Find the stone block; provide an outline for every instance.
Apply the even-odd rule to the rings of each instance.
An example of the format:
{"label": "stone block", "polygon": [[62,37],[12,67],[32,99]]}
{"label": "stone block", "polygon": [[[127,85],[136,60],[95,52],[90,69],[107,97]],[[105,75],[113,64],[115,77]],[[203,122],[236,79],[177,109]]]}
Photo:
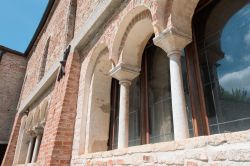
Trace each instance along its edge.
{"label": "stone block", "polygon": [[208,145],[215,146],[217,146],[223,144],[227,142],[227,140],[224,134],[215,134],[217,135],[212,135],[206,138],[208,138]]}
{"label": "stone block", "polygon": [[250,150],[249,148],[247,149],[233,150],[233,149],[229,151],[228,152],[228,160],[232,161],[243,162],[250,162]]}
{"label": "stone block", "polygon": [[153,151],[158,152],[164,152],[173,151],[177,150],[177,143],[173,141],[169,142],[159,143],[153,144]]}

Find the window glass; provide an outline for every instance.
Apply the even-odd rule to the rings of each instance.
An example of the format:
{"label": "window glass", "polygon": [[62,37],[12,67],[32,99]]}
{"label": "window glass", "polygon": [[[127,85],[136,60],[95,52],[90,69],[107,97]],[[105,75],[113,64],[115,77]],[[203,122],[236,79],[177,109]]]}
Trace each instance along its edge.
{"label": "window glass", "polygon": [[169,64],[169,59],[164,51],[158,47],[154,46],[150,48],[147,61],[148,63],[148,77],[147,75],[148,81],[148,104],[149,116],[150,138],[150,143],[161,142],[166,141],[173,140],[173,125],[172,118],[171,95],[170,77]]}
{"label": "window glass", "polygon": [[112,80],[111,87],[111,104],[110,119],[109,138],[108,146],[108,150],[117,149],[118,145],[118,137],[119,119],[119,108],[120,92],[120,88],[119,81],[113,78]]}
{"label": "window glass", "polygon": [[114,147],[112,148],[117,149],[118,145],[118,136],[119,120],[119,109],[120,93],[120,86],[118,81],[116,79],[115,91],[116,89],[115,99],[116,97],[116,103],[113,104],[115,104],[115,108],[114,112],[115,110],[114,119]]}
{"label": "window glass", "polygon": [[234,0],[222,0],[218,1],[214,1],[208,6],[198,13],[194,21],[199,58],[205,99],[210,131],[212,134],[245,130],[250,128],[250,5],[249,0],[242,0],[238,1]]}
{"label": "window glass", "polygon": [[130,97],[129,104],[130,102],[129,117],[129,142],[128,140],[129,146],[141,145],[140,125],[140,87],[140,81],[139,76],[132,81],[130,88]]}
{"label": "window glass", "polygon": [[182,72],[183,80],[184,93],[186,102],[186,107],[188,123],[189,132],[189,136],[192,137],[194,136],[193,126],[192,117],[192,113],[190,99],[189,88],[188,86],[187,73],[185,52],[184,49],[181,57]]}

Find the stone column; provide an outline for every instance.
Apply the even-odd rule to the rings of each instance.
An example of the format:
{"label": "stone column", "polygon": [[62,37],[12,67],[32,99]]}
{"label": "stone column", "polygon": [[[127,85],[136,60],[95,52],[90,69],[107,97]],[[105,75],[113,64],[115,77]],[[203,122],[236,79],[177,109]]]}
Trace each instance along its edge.
{"label": "stone column", "polygon": [[38,135],[37,135],[36,139],[33,153],[31,163],[32,163],[36,162],[38,153],[39,152],[39,148],[41,143],[42,135],[40,134]]}
{"label": "stone column", "polygon": [[35,141],[35,137],[31,137],[29,143],[27,154],[25,162],[25,164],[27,164],[31,162],[31,158],[33,149],[34,141]]}
{"label": "stone column", "polygon": [[129,119],[129,90],[131,83],[131,81],[125,80],[121,80],[120,82],[119,80],[120,86],[120,100],[119,121],[118,138],[118,149],[119,149],[123,148],[128,147],[128,139]]}
{"label": "stone column", "polygon": [[42,138],[42,136],[44,127],[42,124],[40,127],[40,125],[36,127],[35,130],[36,139],[34,148],[32,158],[31,163],[35,163],[37,161],[38,153],[39,151]]}
{"label": "stone column", "polygon": [[118,139],[118,149],[120,149],[128,147],[129,129],[129,90],[131,83],[132,80],[139,75],[140,68],[120,63],[110,71],[111,76],[119,80],[120,88],[119,116],[119,120]]}
{"label": "stone column", "polygon": [[172,109],[173,115],[174,137],[175,140],[179,140],[184,139],[189,137],[188,123],[187,116],[185,97],[183,85],[182,69],[181,64],[181,59],[182,51],[185,47],[191,40],[189,37],[183,36],[183,34],[178,34],[175,32],[171,30],[167,30],[154,38],[154,43],[165,51],[166,51],[168,56],[170,59],[170,67],[171,87]]}

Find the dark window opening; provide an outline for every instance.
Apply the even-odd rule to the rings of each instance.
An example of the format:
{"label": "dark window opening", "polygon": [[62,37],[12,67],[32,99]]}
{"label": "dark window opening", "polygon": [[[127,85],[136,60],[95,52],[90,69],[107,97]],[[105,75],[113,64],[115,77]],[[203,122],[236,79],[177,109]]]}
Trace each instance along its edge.
{"label": "dark window opening", "polygon": [[5,153],[6,149],[8,144],[0,144],[0,164],[1,166]]}

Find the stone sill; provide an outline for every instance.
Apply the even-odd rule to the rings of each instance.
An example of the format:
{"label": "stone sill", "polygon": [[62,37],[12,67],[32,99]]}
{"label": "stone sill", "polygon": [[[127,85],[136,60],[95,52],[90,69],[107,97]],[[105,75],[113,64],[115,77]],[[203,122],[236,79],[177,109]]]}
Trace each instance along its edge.
{"label": "stone sill", "polygon": [[73,49],[73,50],[76,48],[84,49],[80,47],[84,47],[89,41],[91,39],[95,36],[97,32],[95,31],[99,30],[100,26],[105,23],[105,19],[106,21],[110,16],[110,14],[116,10],[123,1],[121,0],[102,0],[99,5],[98,5],[87,19],[80,29],[77,34],[75,34],[73,39],[70,43],[70,44]]}
{"label": "stone sill", "polygon": [[[22,113],[23,112],[37,99],[42,95],[44,91],[46,91],[49,86],[56,80],[58,71],[60,67],[60,65],[59,61],[57,61],[56,61],[53,66],[52,65],[49,71],[48,71],[42,79],[34,88],[31,92],[29,96],[24,100],[22,102],[18,110],[18,113]],[[59,60],[62,58],[60,56],[60,58]]]}
{"label": "stone sill", "polygon": [[35,163],[30,163],[26,164],[16,164],[16,166],[35,166],[37,164]]}
{"label": "stone sill", "polygon": [[209,146],[218,146],[226,144],[232,144],[248,142],[250,141],[250,129],[245,131],[236,132],[230,133],[216,134],[208,136],[202,136],[190,138],[178,141],[162,142],[161,143],[149,144],[141,145],[117,150],[119,149],[109,151],[99,152],[87,154],[83,154],[75,158],[95,159],[96,158],[106,158],[116,156],[122,156],[128,154],[141,153],[162,152],[168,152],[181,150],[203,148]]}

